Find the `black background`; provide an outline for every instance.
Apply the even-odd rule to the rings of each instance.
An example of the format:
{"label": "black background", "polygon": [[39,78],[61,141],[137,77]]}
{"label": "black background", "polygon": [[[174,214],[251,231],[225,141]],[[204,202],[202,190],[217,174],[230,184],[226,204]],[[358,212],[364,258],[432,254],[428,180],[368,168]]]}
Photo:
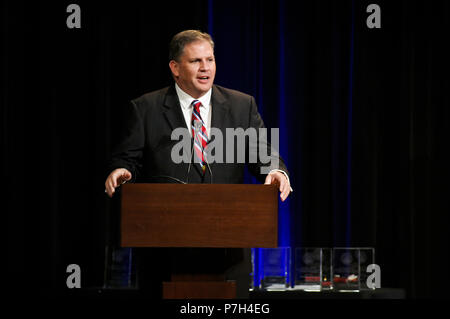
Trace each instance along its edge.
{"label": "black background", "polygon": [[[375,1],[382,9],[382,29],[368,29],[366,8],[370,1],[292,1],[268,2],[252,1],[126,2],[120,3],[79,1],[82,17],[82,29],[68,29],[66,24],[68,0],[58,3],[3,1],[2,6],[2,103],[2,180],[5,186],[2,212],[7,216],[8,287],[18,292],[38,291],[43,297],[65,294],[66,265],[76,263],[82,268],[82,287],[102,286],[105,244],[110,240],[112,202],[104,194],[105,169],[112,145],[120,132],[124,107],[131,98],[171,84],[168,66],[168,43],[174,34],[185,29],[211,30],[216,46],[217,72],[216,83],[254,95],[268,127],[279,127],[287,133],[287,148],[280,151],[288,163],[294,190],[288,202],[289,208],[291,242],[292,246],[374,246],[376,250],[384,287],[404,288],[410,298],[446,296],[446,282],[449,259],[449,113],[449,56],[448,41],[450,6],[449,1]],[[284,113],[280,112],[280,100],[284,103]]]}

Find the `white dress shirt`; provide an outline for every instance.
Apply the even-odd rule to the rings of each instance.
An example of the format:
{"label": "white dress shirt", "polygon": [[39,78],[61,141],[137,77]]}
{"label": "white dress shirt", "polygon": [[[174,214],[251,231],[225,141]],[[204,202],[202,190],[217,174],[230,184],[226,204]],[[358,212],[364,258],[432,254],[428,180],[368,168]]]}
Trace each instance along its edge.
{"label": "white dress shirt", "polygon": [[205,124],[206,129],[208,137],[210,137],[211,121],[211,98],[212,88],[205,94],[201,97],[197,99],[192,97],[181,89],[176,83],[175,85],[176,91],[178,96],[182,111],[185,119],[186,125],[189,129],[190,134],[192,137],[192,116],[193,108],[192,103],[194,100],[198,100],[201,102],[200,111],[200,115]]}

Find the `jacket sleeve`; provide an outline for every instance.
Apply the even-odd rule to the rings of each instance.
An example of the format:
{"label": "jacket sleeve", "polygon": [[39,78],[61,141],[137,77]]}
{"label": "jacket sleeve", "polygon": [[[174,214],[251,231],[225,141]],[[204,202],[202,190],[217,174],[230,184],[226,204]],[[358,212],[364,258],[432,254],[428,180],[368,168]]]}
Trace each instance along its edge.
{"label": "jacket sleeve", "polygon": [[115,169],[120,168],[125,168],[131,172],[132,176],[131,182],[135,182],[142,168],[143,149],[144,147],[145,139],[143,123],[143,116],[135,103],[131,101],[127,111],[127,118],[125,122],[125,125],[122,129],[122,134],[117,144],[113,148],[111,159],[109,166],[109,173]]}
{"label": "jacket sleeve", "polygon": [[[256,142],[249,140],[247,149],[249,153],[247,159],[248,166],[249,170],[259,181],[263,183],[268,173],[273,170],[282,170],[288,177],[289,174],[285,164],[279,153],[279,135],[277,134],[271,136],[271,141],[276,143],[272,145],[269,141],[268,132],[260,115],[257,110],[257,106],[253,97],[251,97],[249,120],[249,127],[256,129],[257,135],[257,140]],[[257,158],[256,163],[250,159]]]}

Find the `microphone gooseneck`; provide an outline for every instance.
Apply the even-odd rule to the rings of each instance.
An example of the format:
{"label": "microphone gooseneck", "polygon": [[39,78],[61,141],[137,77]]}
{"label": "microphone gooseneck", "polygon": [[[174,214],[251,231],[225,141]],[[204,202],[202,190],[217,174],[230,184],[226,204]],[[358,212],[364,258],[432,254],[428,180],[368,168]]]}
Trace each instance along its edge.
{"label": "microphone gooseneck", "polygon": [[156,175],[158,176],[153,176],[150,178],[168,179],[176,182],[182,184],[186,184],[186,182],[182,181],[179,179],[171,176],[165,175]]}
{"label": "microphone gooseneck", "polygon": [[210,184],[214,183],[213,182],[213,176],[212,171],[208,162],[207,157],[205,157],[205,161],[207,165],[208,169],[210,173]]}

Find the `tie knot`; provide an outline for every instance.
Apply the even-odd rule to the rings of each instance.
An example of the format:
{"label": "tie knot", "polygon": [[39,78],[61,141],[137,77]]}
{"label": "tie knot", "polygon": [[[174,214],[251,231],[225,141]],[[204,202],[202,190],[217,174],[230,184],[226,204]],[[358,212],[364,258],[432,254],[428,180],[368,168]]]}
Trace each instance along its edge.
{"label": "tie knot", "polygon": [[192,104],[194,108],[195,108],[198,113],[199,111],[199,109],[202,104],[201,103],[199,100],[193,100]]}

